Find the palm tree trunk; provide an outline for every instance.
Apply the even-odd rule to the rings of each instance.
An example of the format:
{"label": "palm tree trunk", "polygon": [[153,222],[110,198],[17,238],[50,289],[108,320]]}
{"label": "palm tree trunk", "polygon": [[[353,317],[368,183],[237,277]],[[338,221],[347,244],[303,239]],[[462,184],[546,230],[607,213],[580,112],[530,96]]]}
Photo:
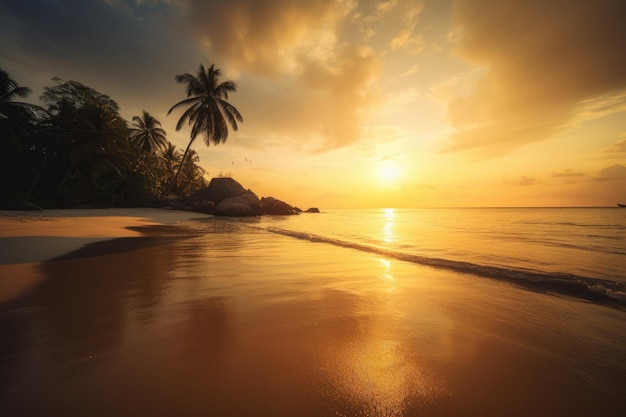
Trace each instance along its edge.
{"label": "palm tree trunk", "polygon": [[184,162],[189,150],[192,143],[193,143],[193,138],[188,144],[186,148],[184,153],[177,171],[173,179],[168,186],[165,192],[161,195],[160,199],[163,200],[170,192],[173,187],[178,181]]}

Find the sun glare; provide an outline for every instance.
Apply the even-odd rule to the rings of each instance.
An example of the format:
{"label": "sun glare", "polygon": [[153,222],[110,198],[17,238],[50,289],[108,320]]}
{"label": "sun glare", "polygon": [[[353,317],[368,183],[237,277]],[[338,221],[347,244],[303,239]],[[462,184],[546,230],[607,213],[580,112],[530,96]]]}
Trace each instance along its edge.
{"label": "sun glare", "polygon": [[380,164],[378,172],[378,176],[381,182],[388,185],[394,184],[399,179],[400,175],[400,170],[397,164],[393,161],[385,161]]}

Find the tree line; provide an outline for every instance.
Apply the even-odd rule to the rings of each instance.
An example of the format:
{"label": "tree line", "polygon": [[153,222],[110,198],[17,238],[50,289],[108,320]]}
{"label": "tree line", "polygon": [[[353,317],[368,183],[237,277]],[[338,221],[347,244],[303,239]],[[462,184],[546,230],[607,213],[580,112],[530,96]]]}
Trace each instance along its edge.
{"label": "tree line", "polygon": [[168,113],[185,107],[176,127],[177,131],[187,123],[191,128],[189,144],[183,153],[168,141],[160,122],[145,110],[128,121],[121,117],[119,106],[111,97],[81,83],[53,78],[53,85],[44,87],[39,105],[21,102],[31,94],[30,88],[18,85],[4,70],[0,69],[0,135],[3,150],[0,154],[0,206],[8,208],[17,201],[27,201],[50,208],[136,206],[156,204],[169,194],[184,197],[207,185],[206,173],[199,165],[199,156],[191,147],[197,137],[202,136],[206,145],[224,143],[228,136],[228,123],[236,131],[238,122],[244,121],[239,113],[228,101],[228,93],[237,90],[233,81],[218,82],[221,72],[212,65],[206,70],[202,64],[196,75],[188,74],[176,75],[175,80],[186,87],[187,98],[175,104]]}

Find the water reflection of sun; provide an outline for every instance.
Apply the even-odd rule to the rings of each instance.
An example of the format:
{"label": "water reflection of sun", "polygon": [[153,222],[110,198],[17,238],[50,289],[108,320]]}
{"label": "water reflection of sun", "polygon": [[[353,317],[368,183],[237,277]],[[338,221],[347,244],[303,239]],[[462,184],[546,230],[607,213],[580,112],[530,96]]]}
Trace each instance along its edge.
{"label": "water reflection of sun", "polygon": [[396,239],[394,233],[394,221],[393,223],[394,215],[394,209],[390,208],[386,208],[384,211],[385,222],[383,226],[382,235],[383,240],[387,243],[393,243]]}

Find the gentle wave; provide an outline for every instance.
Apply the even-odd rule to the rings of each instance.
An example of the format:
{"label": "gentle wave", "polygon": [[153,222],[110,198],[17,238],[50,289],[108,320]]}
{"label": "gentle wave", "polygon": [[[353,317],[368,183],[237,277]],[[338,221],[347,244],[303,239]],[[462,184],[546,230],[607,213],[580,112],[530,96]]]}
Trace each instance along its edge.
{"label": "gentle wave", "polygon": [[279,228],[269,227],[264,229],[269,232],[312,242],[329,244],[381,255],[400,260],[452,271],[511,282],[532,290],[576,297],[590,301],[619,306],[626,305],[626,286],[619,283],[600,279],[577,276],[569,274],[524,270],[482,265],[473,263],[433,257],[422,256],[376,246],[343,240],[307,233]]}

